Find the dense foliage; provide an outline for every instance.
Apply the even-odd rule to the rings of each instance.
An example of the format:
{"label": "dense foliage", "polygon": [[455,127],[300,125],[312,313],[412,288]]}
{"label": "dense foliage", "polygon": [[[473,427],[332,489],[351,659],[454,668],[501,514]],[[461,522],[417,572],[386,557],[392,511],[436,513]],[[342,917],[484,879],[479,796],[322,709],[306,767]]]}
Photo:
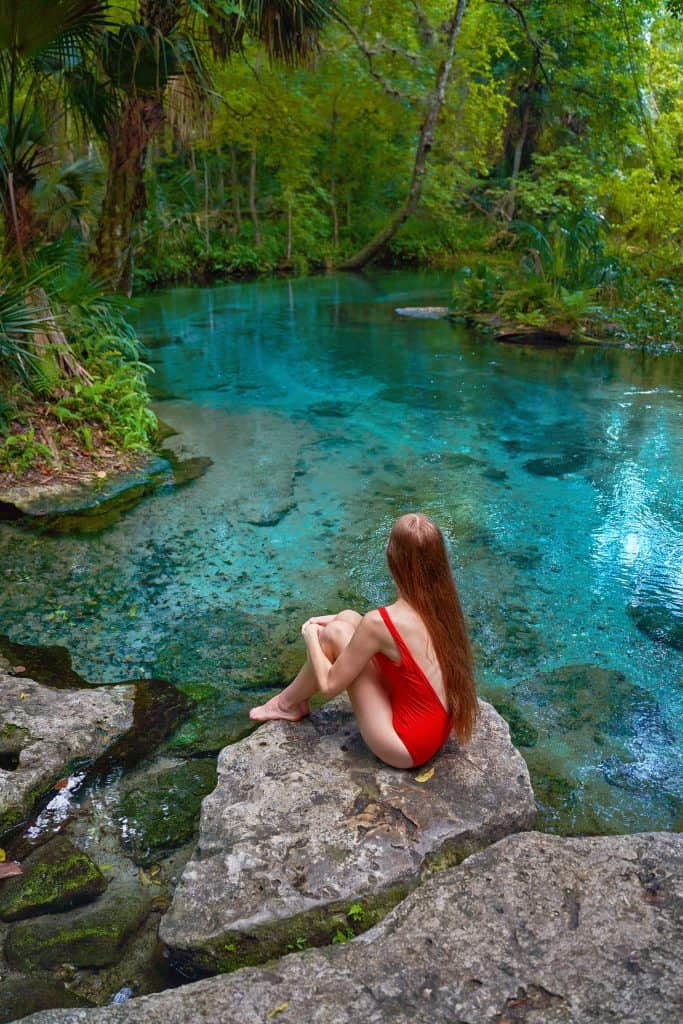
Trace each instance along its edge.
{"label": "dense foliage", "polygon": [[380,239],[371,256],[393,264],[452,265],[455,313],[498,330],[542,331],[656,346],[677,344],[683,262],[683,22],[679,4],[640,0],[570,0],[562,5],[533,0],[426,0],[422,3],[299,0],[295,3],[170,0],[38,0],[30,5],[10,0],[0,13],[0,193],[6,256],[0,286],[0,428],[7,435],[0,467],[58,466],[71,428],[71,449],[96,455],[107,444],[133,450],[149,445],[153,430],[137,346],[117,307],[100,295],[169,283],[281,272],[298,273],[353,264],[372,239]]}

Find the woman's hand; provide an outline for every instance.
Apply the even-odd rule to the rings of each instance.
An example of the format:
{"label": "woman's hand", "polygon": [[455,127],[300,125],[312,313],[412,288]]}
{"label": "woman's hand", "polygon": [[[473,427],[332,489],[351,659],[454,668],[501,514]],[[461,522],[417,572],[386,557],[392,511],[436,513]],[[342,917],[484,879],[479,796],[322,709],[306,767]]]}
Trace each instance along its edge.
{"label": "woman's hand", "polygon": [[301,630],[302,635],[308,645],[313,638],[318,639],[324,627],[324,625],[312,619],[310,619],[303,623]]}
{"label": "woman's hand", "polygon": [[[304,625],[304,626],[308,623],[314,623],[323,626],[327,625],[327,624],[337,617],[335,614],[327,614],[329,615],[314,616],[308,619]],[[303,632],[303,626],[302,629]]]}

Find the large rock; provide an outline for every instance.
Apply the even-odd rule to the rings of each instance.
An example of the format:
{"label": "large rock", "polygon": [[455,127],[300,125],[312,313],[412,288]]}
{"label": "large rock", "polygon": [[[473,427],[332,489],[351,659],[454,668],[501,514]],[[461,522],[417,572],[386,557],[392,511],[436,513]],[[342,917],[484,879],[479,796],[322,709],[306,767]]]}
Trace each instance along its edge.
{"label": "large rock", "polygon": [[23,820],[30,812],[37,799],[68,771],[70,764],[77,759],[95,759],[132,727],[136,688],[127,685],[77,691],[55,690],[31,680],[0,674],[0,833]]}
{"label": "large rock", "polygon": [[198,850],[185,869],[170,910],[161,923],[160,934],[181,970],[229,970],[240,964],[261,962],[302,944],[320,945],[347,933],[349,904],[357,904],[356,917],[366,926],[381,918],[430,869],[454,863],[507,834],[532,827],[536,808],[525,763],[511,744],[508,727],[490,705],[483,703],[475,736],[465,751],[452,739],[433,761],[433,776],[424,779],[425,768],[409,772],[388,768],[375,758],[361,740],[349,702],[343,698],[328,704],[302,723],[271,722],[241,742],[221,751],[217,789],[203,801]]}
{"label": "large rock", "polygon": [[19,519],[31,526],[58,533],[95,532],[112,524],[145,496],[164,484],[173,482],[173,471],[169,461],[158,456],[146,455],[140,457],[139,464],[129,470],[115,472],[100,479],[93,474],[91,480],[76,484],[56,478],[45,481],[25,480],[0,488],[0,519]]}
{"label": "large rock", "polygon": [[683,837],[671,833],[566,840],[534,832],[509,837],[422,885],[376,927],[348,944],[296,954],[264,968],[243,970],[112,1007],[90,1010],[53,1010],[30,1017],[31,1024],[97,1024],[259,1024],[274,1018],[280,1024],[358,1024],[432,1024],[444,1022],[476,1024],[584,1024],[610,1021],[622,1024],[669,1024],[679,1019],[683,992],[683,970],[677,953],[683,941]]}

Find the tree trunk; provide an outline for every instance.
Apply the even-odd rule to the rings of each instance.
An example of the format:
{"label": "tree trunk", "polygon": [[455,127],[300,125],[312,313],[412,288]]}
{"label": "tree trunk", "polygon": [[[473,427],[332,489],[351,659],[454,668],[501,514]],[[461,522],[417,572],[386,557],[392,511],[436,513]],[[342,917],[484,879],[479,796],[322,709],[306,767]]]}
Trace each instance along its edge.
{"label": "tree trunk", "polygon": [[458,0],[456,10],[447,24],[447,39],[446,54],[439,68],[435,90],[432,94],[424,121],[421,128],[410,186],[405,202],[391,218],[385,228],[378,232],[371,241],[352,257],[340,264],[340,270],[360,270],[380,254],[402,225],[415,210],[419,202],[427,168],[427,159],[434,142],[436,125],[445,100],[446,90],[452,66],[455,47],[468,0]]}
{"label": "tree trunk", "polygon": [[239,190],[239,184],[237,164],[237,147],[233,144],[231,147],[231,194],[233,209],[235,220],[234,233],[236,234],[240,231],[242,223]]}
{"label": "tree trunk", "polygon": [[335,179],[332,179],[331,186],[331,206],[333,221],[333,242],[335,249],[339,249],[339,219],[336,195],[336,183]]}
{"label": "tree trunk", "polygon": [[256,167],[257,159],[256,150],[252,148],[251,159],[249,189],[249,204],[254,230],[254,243],[257,248],[261,246],[261,239],[260,228],[256,204]]}
{"label": "tree trunk", "polygon": [[287,204],[287,239],[286,258],[288,262],[291,261],[292,255],[293,223],[293,219],[292,202],[290,197]]}
{"label": "tree trunk", "polygon": [[522,156],[528,133],[530,117],[530,103],[526,103],[524,111],[519,136],[514,146],[513,161],[509,190],[503,205],[503,214],[509,221],[513,219],[516,207],[516,199],[518,178],[521,166]]}
{"label": "tree trunk", "polygon": [[210,183],[208,165],[206,155],[203,162],[204,178],[204,196],[205,230],[205,255],[208,260],[210,253],[210,229],[209,225],[210,215]]}
{"label": "tree trunk", "polygon": [[108,281],[114,290],[130,295],[132,288],[133,250],[133,235],[135,226],[146,206],[146,194],[143,177],[149,143],[163,121],[163,110],[161,98],[156,96],[133,95],[128,98],[119,118],[111,124],[109,131],[109,162],[107,183],[98,228],[94,261],[97,273]]}
{"label": "tree trunk", "polygon": [[[152,93],[137,93],[132,80],[120,115],[108,125],[108,172],[106,189],[99,221],[93,262],[97,273],[107,279],[115,290],[130,294],[132,289],[133,253],[133,235],[136,224],[143,216],[146,205],[146,193],[144,185],[144,173],[149,144],[163,122],[163,86]],[[182,0],[139,0],[139,23],[151,37],[168,38],[179,22],[183,9]]]}
{"label": "tree trunk", "polygon": [[27,271],[25,256],[25,249],[30,246],[34,238],[36,229],[33,200],[33,189],[28,185],[16,182],[13,171],[9,171],[7,175],[7,190],[2,196],[5,243],[4,248],[8,255],[15,251],[25,275]]}

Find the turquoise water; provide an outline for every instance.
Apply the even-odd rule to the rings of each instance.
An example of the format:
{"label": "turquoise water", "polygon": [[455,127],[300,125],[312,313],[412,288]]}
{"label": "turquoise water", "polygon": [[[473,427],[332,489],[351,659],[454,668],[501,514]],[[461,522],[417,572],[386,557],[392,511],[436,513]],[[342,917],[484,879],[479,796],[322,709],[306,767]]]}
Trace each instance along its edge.
{"label": "turquoise water", "polygon": [[394,307],[448,302],[448,275],[387,273],[237,284],[209,289],[173,289],[141,300],[135,322],[146,342],[158,415],[180,432],[171,442],[180,453],[209,455],[215,462],[205,476],[179,491],[158,492],[101,535],[30,538],[10,523],[0,527],[0,555],[7,586],[0,605],[0,629],[17,642],[66,645],[78,672],[97,683],[158,674],[208,695],[227,730],[240,728],[255,696],[288,675],[302,654],[298,625],[307,616],[351,605],[361,611],[393,598],[382,551],[390,524],[399,512],[420,508],[435,517],[447,535],[463,604],[472,625],[480,690],[506,706],[532,771],[547,827],[580,831],[680,827],[683,681],[683,503],[680,484],[683,459],[683,365],[680,358],[590,347],[547,351],[499,345],[442,321],[407,320]]}

